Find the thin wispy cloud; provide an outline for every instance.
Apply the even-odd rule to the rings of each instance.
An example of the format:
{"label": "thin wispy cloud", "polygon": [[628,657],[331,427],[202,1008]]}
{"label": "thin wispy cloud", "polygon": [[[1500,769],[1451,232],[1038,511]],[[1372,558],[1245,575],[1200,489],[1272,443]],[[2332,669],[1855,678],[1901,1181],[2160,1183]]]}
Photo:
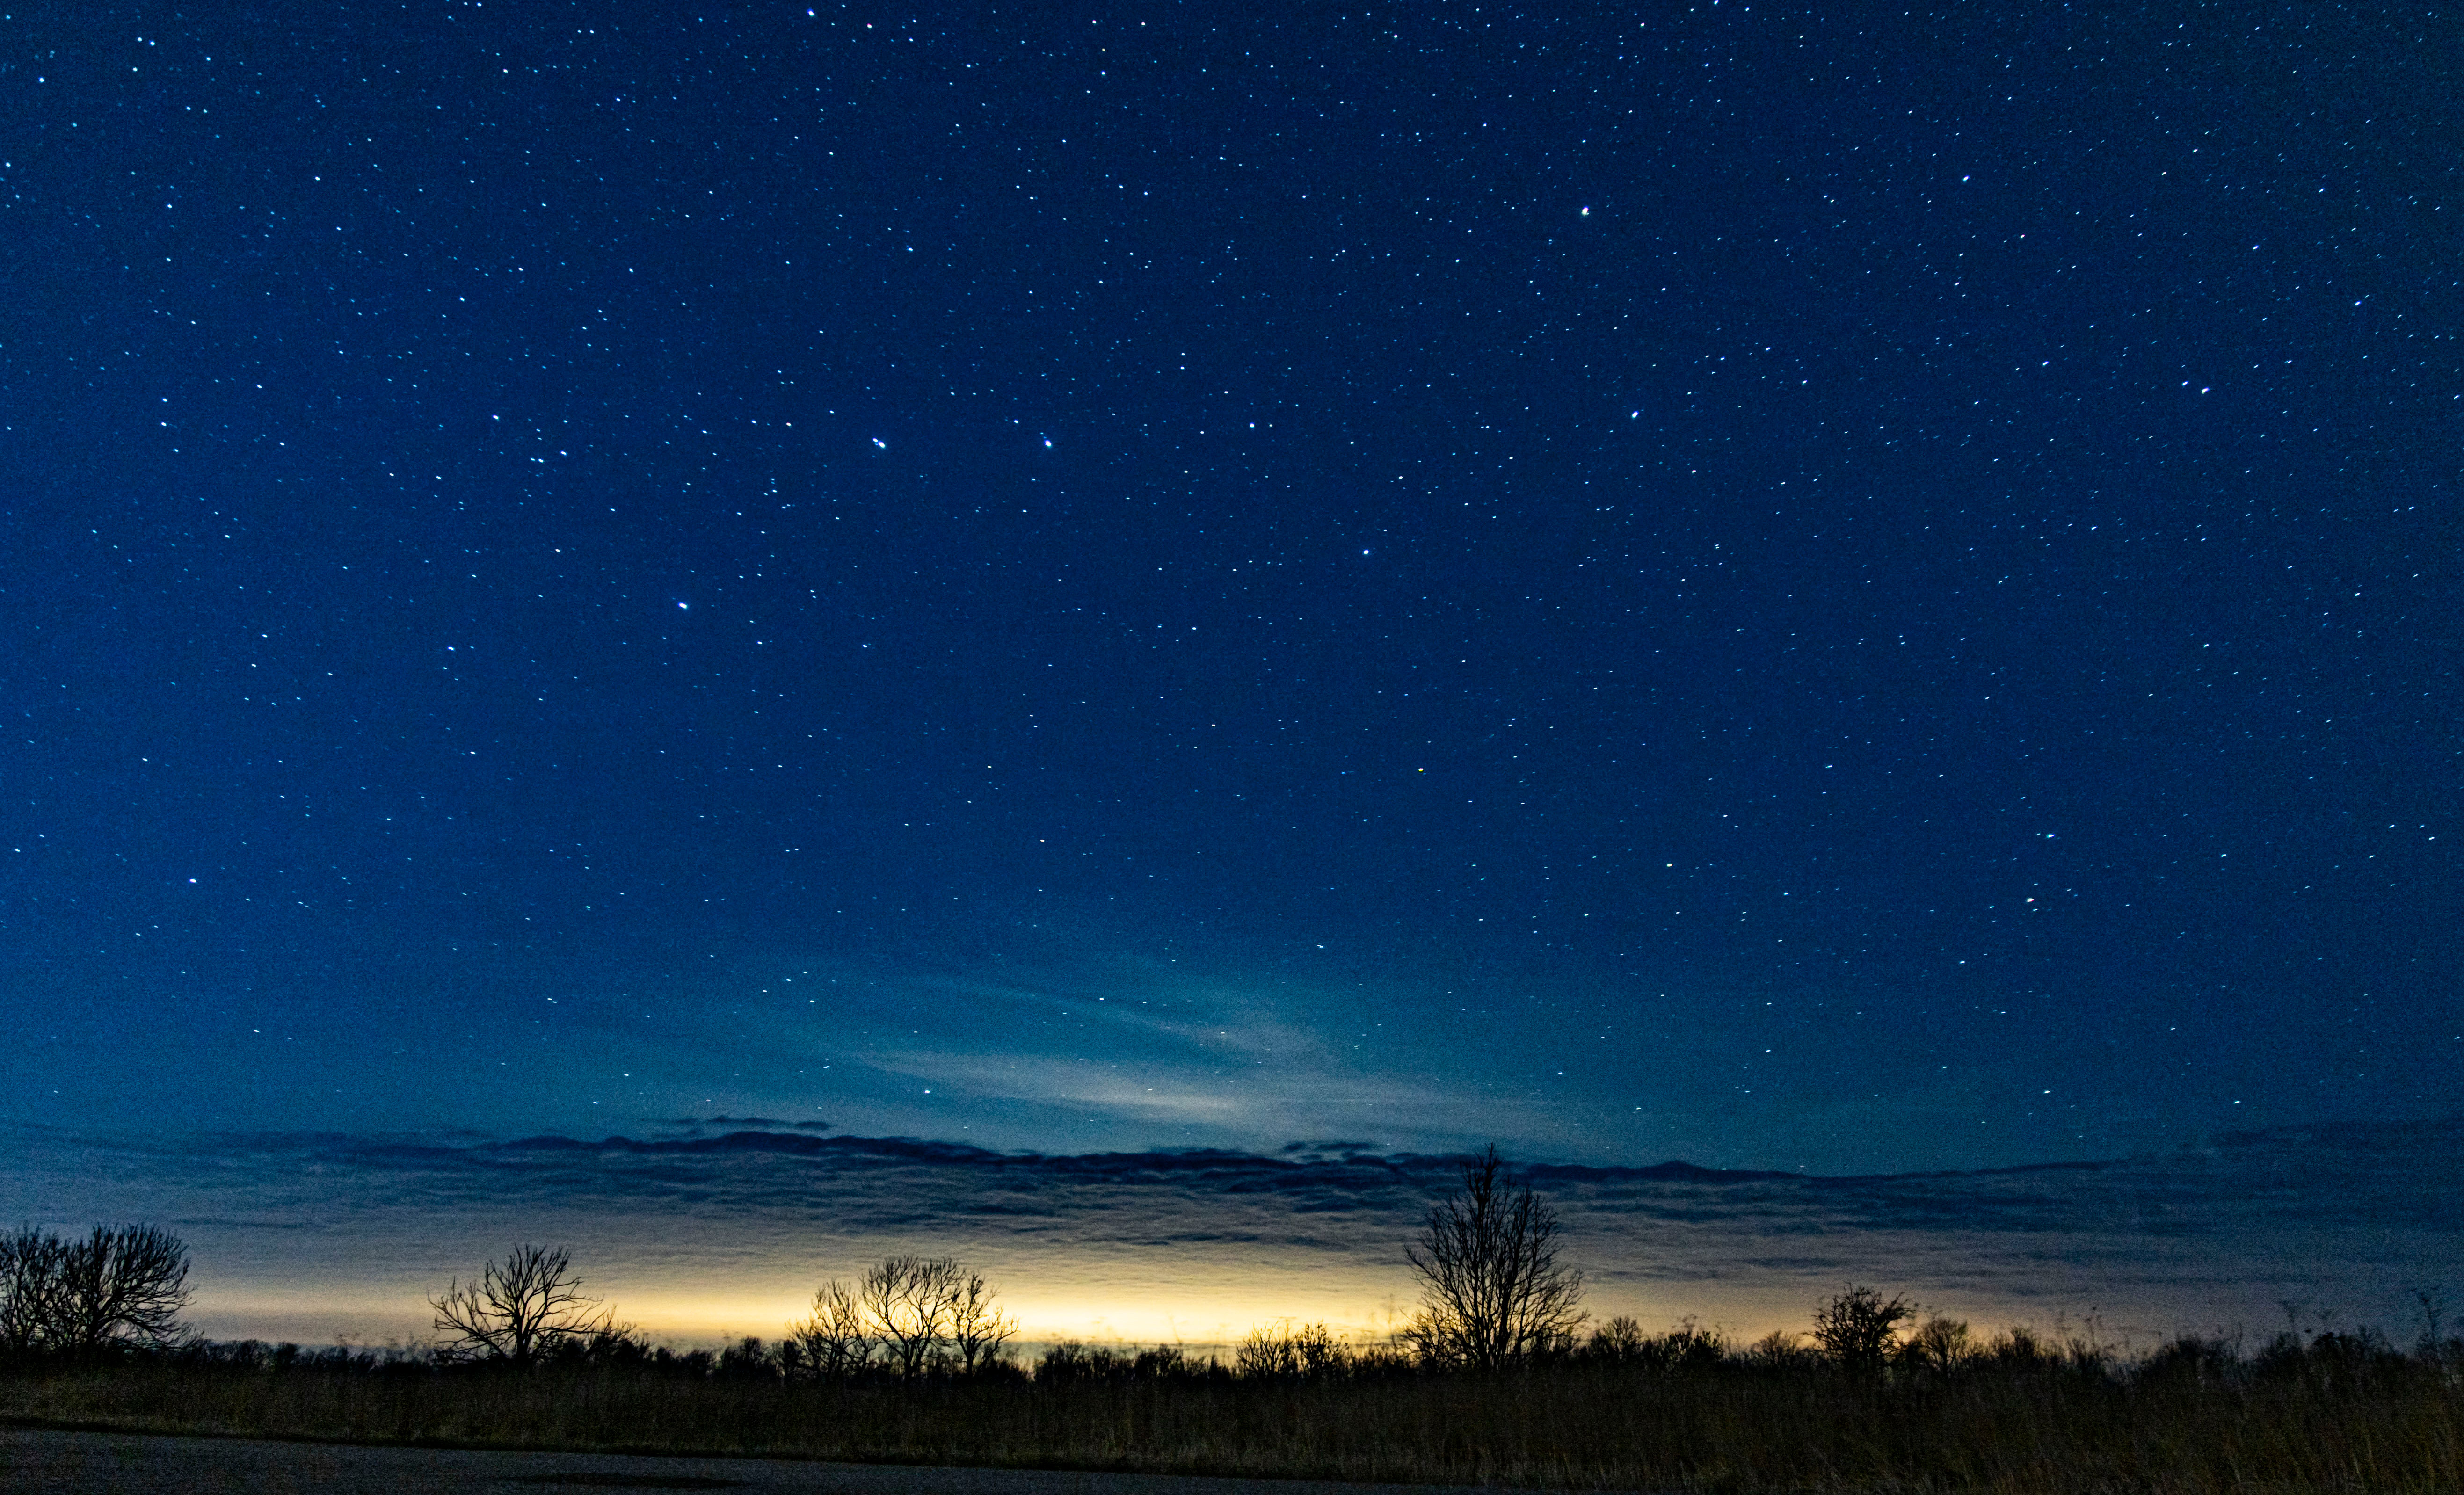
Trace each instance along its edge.
{"label": "thin wispy cloud", "polygon": [[[1381,1061],[1400,1038],[1381,1035],[1353,997],[1265,993],[1115,960],[1025,981],[883,978],[889,986],[978,1010],[981,1045],[949,1039],[920,1044],[891,1022],[843,1034],[839,1065],[891,1080],[891,1114],[914,1115],[927,1093],[953,1107],[994,1101],[1032,1109],[1035,1127],[981,1129],[989,1135],[1043,1134],[1069,1120],[1098,1134],[1135,1134],[1160,1126],[1179,1128],[1182,1143],[1272,1148],[1296,1132],[1350,1132],[1375,1125],[1392,1145],[1444,1146],[1468,1141],[1463,1123],[1471,1088],[1426,1065],[1401,1068]],[[1511,1135],[1551,1135],[1555,1120],[1509,1098],[1482,1101],[1485,1125]],[[882,1119],[882,1110],[859,1110],[860,1121]],[[1364,1058],[1363,1039],[1380,1045]]]}

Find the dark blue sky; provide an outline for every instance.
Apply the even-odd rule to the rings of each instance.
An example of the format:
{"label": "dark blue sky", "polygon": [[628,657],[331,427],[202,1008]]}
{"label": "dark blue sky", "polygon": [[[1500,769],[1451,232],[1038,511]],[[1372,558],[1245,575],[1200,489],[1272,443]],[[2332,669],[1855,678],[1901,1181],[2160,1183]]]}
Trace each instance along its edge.
{"label": "dark blue sky", "polygon": [[168,1128],[625,1132],[660,1118],[744,1113],[1012,1147],[1504,1142],[1531,1156],[1859,1171],[2098,1156],[2247,1125],[2453,1115],[2464,1090],[2457,678],[2464,300],[2452,19],[2426,10],[1950,8],[1881,20],[1777,7],[905,10],[716,5],[637,21],[600,6],[33,6],[0,23],[0,960],[7,1106],[21,1119]]}

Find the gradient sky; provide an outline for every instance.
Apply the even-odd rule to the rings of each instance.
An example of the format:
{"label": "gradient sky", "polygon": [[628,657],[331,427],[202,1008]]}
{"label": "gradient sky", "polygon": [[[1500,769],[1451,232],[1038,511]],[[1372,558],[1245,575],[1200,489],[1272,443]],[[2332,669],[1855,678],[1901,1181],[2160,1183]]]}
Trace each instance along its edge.
{"label": "gradient sky", "polygon": [[1351,1141],[1430,1152],[1495,1138],[1524,1157],[1853,1173],[2112,1157],[2246,1128],[2452,1117],[2464,1094],[2457,696],[2464,285],[2453,18],[2423,9],[1580,7],[637,8],[419,1],[399,8],[33,5],[0,29],[0,1120],[156,1133],[617,1134],[717,1114],[1039,1151]]}

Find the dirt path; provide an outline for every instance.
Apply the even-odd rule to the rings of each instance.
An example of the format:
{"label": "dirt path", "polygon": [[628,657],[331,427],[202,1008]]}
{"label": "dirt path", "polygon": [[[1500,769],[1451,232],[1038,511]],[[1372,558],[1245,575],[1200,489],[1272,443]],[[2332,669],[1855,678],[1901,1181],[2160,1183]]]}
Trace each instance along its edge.
{"label": "dirt path", "polygon": [[549,1495],[568,1489],[739,1490],[751,1495],[1443,1495],[1433,1487],[1323,1484],[1087,1473],[899,1467],[735,1459],[439,1450],[235,1440],[0,1429],[0,1489],[11,1495],[418,1495],[445,1491],[508,1495]]}

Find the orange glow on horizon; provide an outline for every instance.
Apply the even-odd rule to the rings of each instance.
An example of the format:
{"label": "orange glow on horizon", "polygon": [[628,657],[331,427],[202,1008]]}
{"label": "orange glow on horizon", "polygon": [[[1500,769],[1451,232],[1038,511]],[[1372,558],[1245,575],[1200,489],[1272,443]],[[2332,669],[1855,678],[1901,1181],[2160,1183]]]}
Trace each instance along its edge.
{"label": "orange glow on horizon", "polygon": [[[1195,1353],[1229,1353],[1255,1328],[1320,1322],[1355,1344],[1380,1343],[1407,1321],[1417,1305],[1408,1282],[1389,1273],[1318,1273],[1262,1281],[1219,1280],[1212,1290],[1187,1283],[1151,1283],[1109,1291],[1090,1284],[1053,1283],[1039,1289],[1001,1292],[1000,1305],[1019,1321],[1018,1344],[1031,1351],[1061,1340],[1127,1345],[1178,1344]],[[217,1283],[205,1279],[189,1320],[211,1338],[413,1347],[434,1337],[425,1288],[406,1283]],[[686,1350],[720,1346],[752,1336],[775,1342],[810,1310],[812,1289],[739,1280],[692,1284],[670,1277],[630,1283],[610,1275],[588,1285],[623,1323],[649,1341]],[[1689,1304],[1652,1303],[1595,1292],[1587,1303],[1594,1323],[1630,1312],[1654,1332],[1690,1315],[1748,1341],[1772,1329],[1803,1330],[1811,1315],[1800,1292],[1737,1291],[1705,1294],[1698,1283]]]}

